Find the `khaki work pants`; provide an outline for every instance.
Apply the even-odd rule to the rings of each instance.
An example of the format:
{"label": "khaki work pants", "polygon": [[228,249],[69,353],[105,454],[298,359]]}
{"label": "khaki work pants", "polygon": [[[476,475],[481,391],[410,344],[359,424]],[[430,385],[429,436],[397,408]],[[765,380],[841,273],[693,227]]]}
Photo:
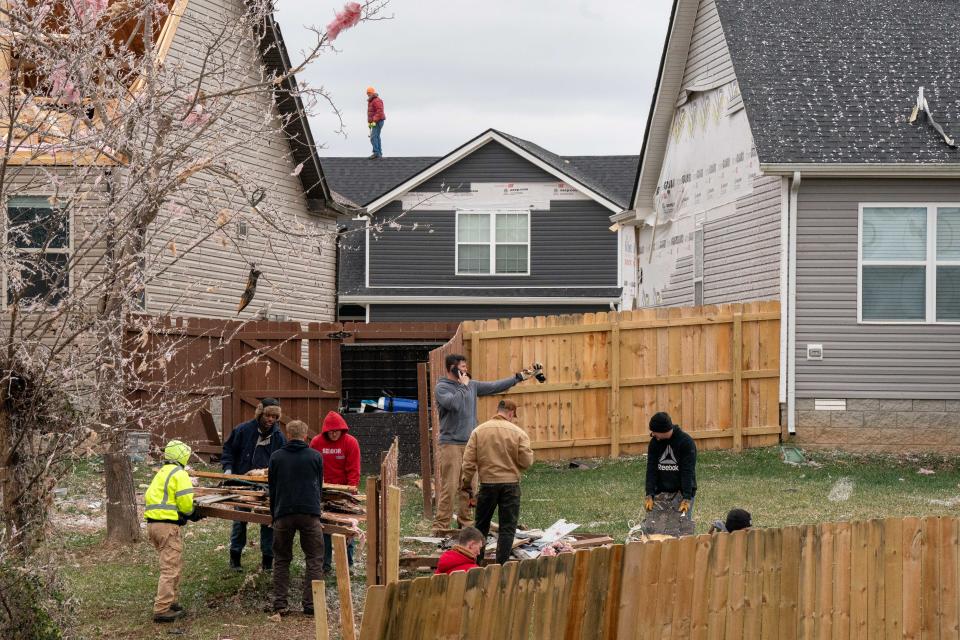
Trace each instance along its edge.
{"label": "khaki work pants", "polygon": [[[465,445],[447,444],[439,444],[438,449],[438,461],[440,472],[440,484],[438,491],[437,511],[433,526],[433,530],[449,529],[455,504],[457,508],[457,516],[461,528],[473,525],[474,519],[472,511],[468,504],[470,496],[460,489],[462,462]],[[477,489],[477,479],[475,475],[472,483],[475,496]]]}
{"label": "khaki work pants", "polygon": [[174,523],[149,522],[147,527],[149,539],[159,554],[160,574],[154,606],[154,614],[160,614],[168,612],[172,603],[176,602],[181,578],[183,563],[183,543],[181,535],[181,527]]}

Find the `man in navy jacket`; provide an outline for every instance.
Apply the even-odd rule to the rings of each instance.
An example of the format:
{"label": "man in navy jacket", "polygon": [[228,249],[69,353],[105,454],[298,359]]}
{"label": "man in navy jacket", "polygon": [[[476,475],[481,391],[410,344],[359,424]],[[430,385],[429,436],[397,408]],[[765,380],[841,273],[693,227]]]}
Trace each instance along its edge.
{"label": "man in navy jacket", "polygon": [[[225,474],[244,475],[254,469],[268,469],[271,455],[285,445],[287,441],[279,427],[281,412],[279,402],[272,398],[264,398],[258,406],[253,420],[241,424],[234,428],[224,445],[221,460]],[[236,521],[232,526],[230,541],[230,568],[236,571],[241,571],[241,553],[246,544],[247,523]],[[273,529],[265,524],[260,526],[260,542],[262,557],[262,567],[265,572],[273,569]]]}

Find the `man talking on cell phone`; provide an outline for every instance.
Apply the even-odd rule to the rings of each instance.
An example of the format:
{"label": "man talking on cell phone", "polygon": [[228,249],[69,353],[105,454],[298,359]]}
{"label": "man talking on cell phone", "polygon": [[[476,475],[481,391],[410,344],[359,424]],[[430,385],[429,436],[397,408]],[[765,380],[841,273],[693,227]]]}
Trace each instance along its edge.
{"label": "man talking on cell phone", "polygon": [[440,425],[437,461],[440,470],[437,509],[433,525],[434,533],[449,529],[452,515],[456,504],[459,527],[473,526],[471,507],[472,496],[476,494],[476,480],[474,476],[472,493],[460,490],[463,453],[470,436],[477,425],[477,397],[501,393],[534,374],[531,370],[524,370],[504,379],[490,382],[472,380],[469,375],[466,356],[457,354],[447,355],[445,362],[445,376],[436,383],[435,394]]}

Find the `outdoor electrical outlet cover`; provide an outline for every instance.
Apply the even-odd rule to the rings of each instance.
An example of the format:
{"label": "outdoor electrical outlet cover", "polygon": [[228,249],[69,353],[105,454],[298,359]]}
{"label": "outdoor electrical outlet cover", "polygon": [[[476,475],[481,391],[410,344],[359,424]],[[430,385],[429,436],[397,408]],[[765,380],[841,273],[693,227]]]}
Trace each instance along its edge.
{"label": "outdoor electrical outlet cover", "polygon": [[785,463],[798,465],[806,462],[806,459],[802,452],[799,448],[790,446],[781,446],[781,450],[782,458]]}

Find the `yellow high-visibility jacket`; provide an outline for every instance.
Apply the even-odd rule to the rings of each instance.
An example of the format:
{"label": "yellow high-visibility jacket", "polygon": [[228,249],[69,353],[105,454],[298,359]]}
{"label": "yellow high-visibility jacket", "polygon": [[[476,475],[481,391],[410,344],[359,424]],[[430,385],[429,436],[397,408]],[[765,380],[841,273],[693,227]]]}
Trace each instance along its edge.
{"label": "yellow high-visibility jacket", "polygon": [[145,494],[145,509],[144,513],[146,521],[174,522],[184,524],[188,516],[192,515],[194,508],[193,496],[194,488],[191,479],[182,466],[174,463],[170,463],[163,466],[153,479]]}

